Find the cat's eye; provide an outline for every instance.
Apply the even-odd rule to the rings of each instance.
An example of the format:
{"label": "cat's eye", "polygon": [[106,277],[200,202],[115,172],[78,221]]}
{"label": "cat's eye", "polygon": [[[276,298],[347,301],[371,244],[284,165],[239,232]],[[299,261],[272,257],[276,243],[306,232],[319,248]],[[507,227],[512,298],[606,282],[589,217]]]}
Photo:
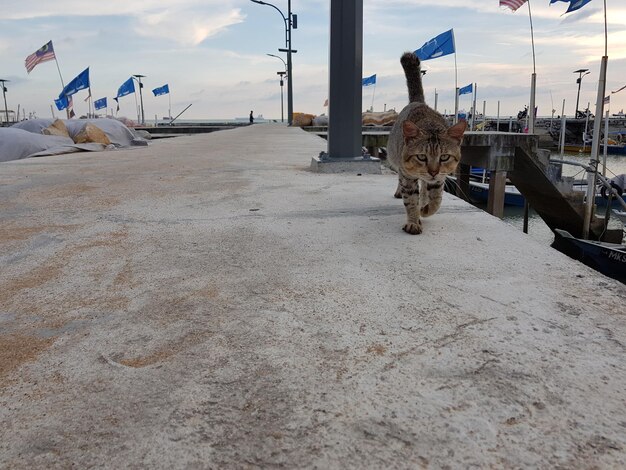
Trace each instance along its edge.
{"label": "cat's eye", "polygon": [[426,162],[427,160],[427,156],[423,154],[414,155],[416,156],[414,157],[421,162]]}
{"label": "cat's eye", "polygon": [[441,155],[440,160],[441,162],[445,162],[451,159],[453,157],[450,155]]}

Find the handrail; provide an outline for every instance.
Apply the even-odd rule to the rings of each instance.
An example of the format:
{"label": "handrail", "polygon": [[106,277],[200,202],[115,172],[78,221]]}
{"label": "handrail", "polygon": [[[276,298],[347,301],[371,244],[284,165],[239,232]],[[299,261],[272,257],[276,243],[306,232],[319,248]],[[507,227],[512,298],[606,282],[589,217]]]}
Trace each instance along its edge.
{"label": "handrail", "polygon": [[584,169],[588,172],[595,173],[597,178],[599,179],[603,186],[609,190],[611,194],[615,196],[616,199],[620,204],[625,211],[626,209],[626,203],[622,197],[617,192],[606,178],[601,175],[598,171],[591,166],[580,163],[567,160],[557,159],[551,159],[550,162],[565,164],[582,167]]}

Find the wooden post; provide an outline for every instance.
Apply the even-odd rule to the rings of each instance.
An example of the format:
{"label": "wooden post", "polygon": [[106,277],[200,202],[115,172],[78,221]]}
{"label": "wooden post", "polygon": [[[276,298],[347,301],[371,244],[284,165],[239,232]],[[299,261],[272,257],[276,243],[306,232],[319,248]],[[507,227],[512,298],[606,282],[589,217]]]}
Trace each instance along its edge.
{"label": "wooden post", "polygon": [[494,170],[490,171],[489,190],[487,208],[487,212],[502,219],[504,210],[504,203],[506,179],[506,171]]}

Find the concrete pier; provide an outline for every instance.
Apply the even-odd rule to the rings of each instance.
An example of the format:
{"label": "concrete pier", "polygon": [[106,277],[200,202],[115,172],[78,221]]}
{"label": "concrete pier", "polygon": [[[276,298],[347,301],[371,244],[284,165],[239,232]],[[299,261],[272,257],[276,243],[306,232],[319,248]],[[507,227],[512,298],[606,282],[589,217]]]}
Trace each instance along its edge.
{"label": "concrete pier", "polygon": [[404,206],[393,198],[395,175],[320,174],[309,171],[310,159],[326,148],[326,141],[299,129],[275,125],[258,125],[208,134],[160,140],[137,150],[76,154],[0,163],[0,468],[8,468],[428,468],[626,468],[626,322],[626,288],[447,193],[439,213],[423,221],[424,233],[413,237],[403,232]]}

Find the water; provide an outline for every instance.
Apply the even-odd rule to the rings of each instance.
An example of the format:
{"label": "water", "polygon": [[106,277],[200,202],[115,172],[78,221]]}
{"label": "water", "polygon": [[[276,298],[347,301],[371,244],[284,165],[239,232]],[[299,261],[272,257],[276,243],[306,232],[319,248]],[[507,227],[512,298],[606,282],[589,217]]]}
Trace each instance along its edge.
{"label": "water", "polygon": [[[537,213],[533,211],[531,206],[529,213],[529,220],[528,235],[545,244],[550,244],[554,241],[554,236],[552,232]],[[610,179],[613,176],[626,173],[626,156],[607,155],[606,168],[606,177]],[[524,211],[522,207],[505,206],[503,220],[508,223],[516,227],[521,231],[523,230],[523,219]],[[563,157],[557,153],[553,153],[552,158],[572,161],[584,164],[589,164],[590,159],[588,155],[565,153]],[[563,176],[571,176],[577,179],[582,179],[586,178],[586,173],[582,168],[571,165],[563,165]],[[476,205],[479,207],[486,210],[486,205]],[[604,208],[600,208],[598,213],[603,213]],[[603,158],[601,154],[600,158],[601,162]]]}

